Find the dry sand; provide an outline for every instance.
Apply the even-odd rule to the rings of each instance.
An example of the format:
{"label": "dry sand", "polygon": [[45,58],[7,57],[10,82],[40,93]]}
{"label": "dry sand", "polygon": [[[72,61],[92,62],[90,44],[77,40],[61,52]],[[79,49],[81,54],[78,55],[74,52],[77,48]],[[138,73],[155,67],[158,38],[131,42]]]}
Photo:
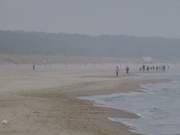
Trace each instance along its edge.
{"label": "dry sand", "polygon": [[77,99],[77,97],[82,96],[101,94],[107,94],[115,92],[127,92],[138,89],[141,83],[153,82],[157,82],[157,80],[146,80],[136,79],[132,76],[127,77],[123,74],[118,78],[113,77],[112,67],[103,68],[107,66],[95,66],[91,65],[90,67],[86,66],[80,66],[76,65],[72,66],[58,65],[49,65],[37,67],[36,71],[32,71],[32,65],[0,65],[0,121],[7,120],[8,124],[0,124],[0,135],[127,135],[134,134],[128,131],[129,127],[122,124],[110,122],[106,117],[116,116],[120,117],[137,118],[135,114],[130,113],[123,110],[112,110],[114,109],[96,107],[90,102]]}

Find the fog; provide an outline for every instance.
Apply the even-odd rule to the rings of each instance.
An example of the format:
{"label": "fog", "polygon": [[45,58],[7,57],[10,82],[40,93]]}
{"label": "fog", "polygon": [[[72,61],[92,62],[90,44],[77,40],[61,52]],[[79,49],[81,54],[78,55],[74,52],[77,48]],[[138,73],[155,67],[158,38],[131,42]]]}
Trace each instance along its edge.
{"label": "fog", "polygon": [[176,0],[0,0],[0,30],[15,30],[36,31],[53,32],[57,33],[61,32],[70,33],[89,34],[94,35],[100,34],[121,35],[121,34],[139,36],[154,36],[171,37],[180,38],[180,33],[179,29],[180,20],[179,16],[180,10],[180,1]]}

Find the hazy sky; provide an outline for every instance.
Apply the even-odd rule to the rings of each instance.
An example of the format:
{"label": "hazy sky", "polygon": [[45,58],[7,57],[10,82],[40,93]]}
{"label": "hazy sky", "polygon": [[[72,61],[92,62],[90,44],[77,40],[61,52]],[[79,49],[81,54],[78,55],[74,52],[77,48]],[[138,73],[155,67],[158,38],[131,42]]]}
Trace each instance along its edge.
{"label": "hazy sky", "polygon": [[26,30],[35,31],[58,32],[78,33],[87,34],[124,34],[140,36],[156,36],[175,37],[180,38],[180,0],[0,0],[0,29],[5,30]]}

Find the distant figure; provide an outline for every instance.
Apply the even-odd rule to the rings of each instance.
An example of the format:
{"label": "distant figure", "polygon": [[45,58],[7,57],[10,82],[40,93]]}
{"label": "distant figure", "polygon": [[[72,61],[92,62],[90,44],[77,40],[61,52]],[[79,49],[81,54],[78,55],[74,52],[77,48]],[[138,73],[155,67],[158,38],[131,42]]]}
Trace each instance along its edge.
{"label": "distant figure", "polygon": [[130,70],[128,66],[126,68],[126,74],[129,74],[129,70]]}
{"label": "distant figure", "polygon": [[139,72],[143,71],[142,70],[141,66],[139,69]]}
{"label": "distant figure", "polygon": [[166,69],[166,66],[164,65],[162,67],[162,69],[165,73]]}
{"label": "distant figure", "polygon": [[143,72],[145,72],[145,65],[142,66]]}
{"label": "distant figure", "polygon": [[33,66],[33,72],[35,69],[35,63]]}
{"label": "distant figure", "polygon": [[149,72],[149,66],[147,66],[146,70]]}
{"label": "distant figure", "polygon": [[116,74],[116,77],[120,76],[119,75],[119,66],[116,66],[116,72],[115,70]]}
{"label": "distant figure", "polygon": [[157,67],[156,65],[156,71],[160,70],[159,69],[158,65]]}

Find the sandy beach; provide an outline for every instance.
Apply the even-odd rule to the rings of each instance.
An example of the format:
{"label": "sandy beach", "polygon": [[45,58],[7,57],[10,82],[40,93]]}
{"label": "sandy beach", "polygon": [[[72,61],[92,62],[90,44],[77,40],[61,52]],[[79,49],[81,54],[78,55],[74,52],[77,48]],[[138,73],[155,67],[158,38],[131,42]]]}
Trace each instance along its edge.
{"label": "sandy beach", "polygon": [[92,102],[81,100],[77,97],[84,96],[115,93],[122,92],[129,92],[138,89],[142,83],[155,83],[160,80],[147,80],[137,79],[134,74],[127,76],[122,72],[119,78],[114,77],[113,69],[111,67],[107,68],[102,68],[106,65],[101,66],[81,67],[77,65],[45,65],[37,67],[36,71],[32,71],[32,65],[23,65],[5,64],[0,66],[0,121],[7,120],[7,124],[0,123],[0,135],[73,135],[135,135],[129,131],[129,127],[122,124],[110,122],[107,118],[112,116],[133,118],[137,118],[138,116],[124,110],[115,110],[107,108],[95,107]]}

